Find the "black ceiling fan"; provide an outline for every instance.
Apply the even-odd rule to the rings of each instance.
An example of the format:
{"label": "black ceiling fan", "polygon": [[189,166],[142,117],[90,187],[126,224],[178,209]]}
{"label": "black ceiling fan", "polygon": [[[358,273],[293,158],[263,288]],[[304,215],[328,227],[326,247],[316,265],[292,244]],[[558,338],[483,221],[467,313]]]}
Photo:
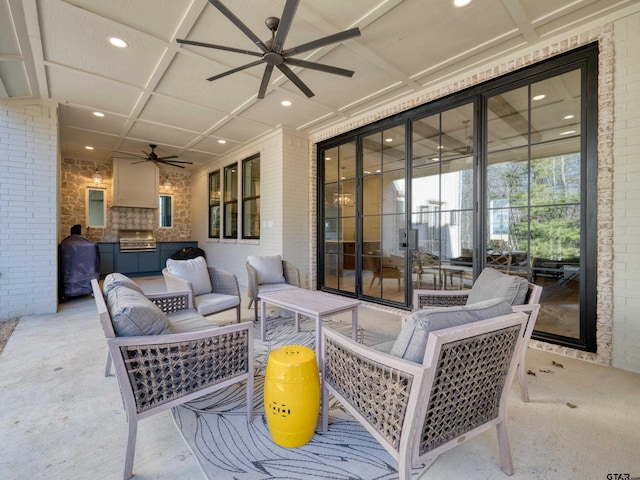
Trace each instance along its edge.
{"label": "black ceiling fan", "polygon": [[192,162],[175,160],[172,160],[179,157],[175,155],[159,157],[155,152],[156,144],[150,144],[151,152],[144,152],[143,150],[144,155],[134,154],[133,153],[116,151],[119,154],[127,155],[130,157],[113,157],[116,158],[141,158],[140,162],[133,162],[135,164],[147,161],[151,161],[156,164],[164,164],[174,166],[180,168],[186,168],[180,164],[192,164]]}
{"label": "black ceiling fan", "polygon": [[263,63],[266,65],[257,97],[260,99],[264,98],[274,67],[276,67],[309,98],[315,95],[309,88],[288,66],[296,66],[348,77],[353,76],[354,72],[350,70],[318,63],[292,58],[292,56],[355,37],[360,36],[360,29],[354,28],[288,49],[284,49],[284,44],[300,0],[287,0],[280,19],[276,17],[268,17],[265,21],[266,26],[272,33],[271,39],[263,41],[255,34],[219,0],[208,0],[215,7],[243,32],[262,52],[255,52],[237,48],[181,39],[177,39],[178,43],[211,48],[260,57],[260,59],[206,79],[212,81]]}

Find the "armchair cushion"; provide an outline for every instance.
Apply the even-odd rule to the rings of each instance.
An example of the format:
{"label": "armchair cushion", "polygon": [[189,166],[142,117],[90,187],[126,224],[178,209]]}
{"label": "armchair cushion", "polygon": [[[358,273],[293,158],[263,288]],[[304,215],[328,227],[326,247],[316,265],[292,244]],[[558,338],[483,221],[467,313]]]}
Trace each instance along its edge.
{"label": "armchair cushion", "polygon": [[257,256],[249,255],[247,259],[249,263],[256,271],[258,279],[258,284],[271,284],[286,283],[283,270],[282,262],[282,258],[280,255],[268,256]]}
{"label": "armchair cushion", "polygon": [[419,310],[412,313],[403,326],[400,333],[392,347],[390,353],[398,357],[418,363],[423,363],[429,332],[446,328],[458,326],[469,323],[512,313],[512,307],[501,299],[493,299],[469,305]]}
{"label": "armchair cushion", "polygon": [[144,292],[140,286],[128,277],[120,273],[111,273],[104,278],[103,285],[103,294],[106,299],[111,289],[118,286],[123,286],[134,290],[144,295]]}
{"label": "armchair cushion", "polygon": [[522,277],[511,275],[507,275],[492,268],[485,268],[478,277],[474,283],[469,293],[466,304],[468,305],[477,303],[489,299],[499,299],[511,305],[521,305],[525,303],[527,292],[529,287],[528,280]]}
{"label": "armchair cushion", "polygon": [[195,296],[194,299],[195,306],[199,314],[206,316],[215,313],[230,309],[237,306],[240,302],[240,298],[234,295],[211,293]]}
{"label": "armchair cushion", "polygon": [[168,314],[167,316],[171,324],[172,329],[174,333],[187,333],[207,329],[216,328],[218,325],[204,317],[193,309],[185,309]]}
{"label": "armchair cushion", "polygon": [[129,336],[156,335],[174,332],[167,317],[162,310],[141,293],[133,289],[123,286],[114,286],[109,292],[107,299],[107,304],[116,336]]}
{"label": "armchair cushion", "polygon": [[212,293],[212,287],[211,280],[204,257],[197,257],[192,259],[180,260],[167,259],[166,266],[169,273],[184,279],[190,282],[192,291],[194,296]]}

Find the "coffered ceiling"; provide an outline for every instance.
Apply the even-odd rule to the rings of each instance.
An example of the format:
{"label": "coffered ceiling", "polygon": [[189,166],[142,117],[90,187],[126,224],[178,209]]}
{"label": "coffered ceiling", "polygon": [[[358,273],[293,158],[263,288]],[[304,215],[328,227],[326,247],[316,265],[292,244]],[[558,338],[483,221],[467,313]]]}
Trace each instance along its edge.
{"label": "coffered ceiling", "polygon": [[[473,0],[467,7],[455,8],[450,0],[300,0],[285,46],[289,48],[354,27],[360,28],[362,36],[301,54],[295,57],[355,71],[352,79],[308,69],[292,68],[316,95],[309,99],[276,69],[264,99],[256,99],[265,65],[256,66],[211,82],[206,79],[257,59],[237,53],[179,44],[178,38],[258,51],[251,40],[206,0],[0,0],[0,99],[49,98],[59,102],[62,156],[101,162],[114,156],[114,150],[141,153],[151,143],[158,145],[157,155],[178,155],[180,160],[193,162],[192,170],[280,126],[308,134],[449,78],[465,69],[483,64],[625,8],[636,8],[640,0]],[[263,41],[272,37],[264,22],[268,16],[280,17],[286,0],[222,0],[225,5]],[[107,41],[111,36],[126,40],[128,48],[116,48]],[[288,108],[280,105],[285,99],[293,103]],[[104,113],[104,117],[93,116],[95,110]]]}

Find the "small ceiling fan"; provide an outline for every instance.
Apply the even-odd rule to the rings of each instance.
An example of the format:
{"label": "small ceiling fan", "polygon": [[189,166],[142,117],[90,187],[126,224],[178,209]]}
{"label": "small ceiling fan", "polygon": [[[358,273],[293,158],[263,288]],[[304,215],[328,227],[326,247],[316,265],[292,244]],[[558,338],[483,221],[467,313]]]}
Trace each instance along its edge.
{"label": "small ceiling fan", "polygon": [[180,168],[186,168],[180,164],[192,164],[192,162],[175,160],[172,159],[179,158],[175,155],[159,157],[155,152],[156,144],[150,144],[151,152],[144,152],[143,150],[144,155],[134,154],[133,153],[116,151],[119,154],[127,155],[130,157],[113,157],[116,158],[141,158],[140,162],[134,162],[134,164],[141,163],[147,161],[151,161],[156,164],[164,164],[174,166]]}
{"label": "small ceiling fan", "polygon": [[360,29],[354,28],[331,35],[288,49],[284,49],[284,44],[300,0],[287,0],[280,19],[276,17],[269,17],[265,20],[265,24],[272,34],[271,39],[263,41],[254,33],[219,0],[208,0],[215,7],[243,32],[262,52],[257,52],[236,48],[182,39],[177,39],[178,43],[204,47],[244,54],[259,57],[260,59],[206,79],[212,81],[263,63],[266,65],[257,96],[258,100],[264,98],[274,67],[276,67],[309,98],[315,95],[310,89],[288,66],[295,66],[348,77],[353,76],[354,72],[350,70],[318,63],[292,58],[292,56],[355,37],[360,36]]}

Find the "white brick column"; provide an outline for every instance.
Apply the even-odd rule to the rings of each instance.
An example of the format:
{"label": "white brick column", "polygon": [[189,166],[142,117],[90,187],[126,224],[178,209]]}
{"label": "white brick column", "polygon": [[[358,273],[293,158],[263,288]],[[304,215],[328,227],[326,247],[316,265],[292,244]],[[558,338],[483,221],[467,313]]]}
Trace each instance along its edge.
{"label": "white brick column", "polygon": [[22,101],[0,102],[0,320],[16,318],[24,315],[57,312],[57,209],[58,135],[57,104],[46,101]]}

